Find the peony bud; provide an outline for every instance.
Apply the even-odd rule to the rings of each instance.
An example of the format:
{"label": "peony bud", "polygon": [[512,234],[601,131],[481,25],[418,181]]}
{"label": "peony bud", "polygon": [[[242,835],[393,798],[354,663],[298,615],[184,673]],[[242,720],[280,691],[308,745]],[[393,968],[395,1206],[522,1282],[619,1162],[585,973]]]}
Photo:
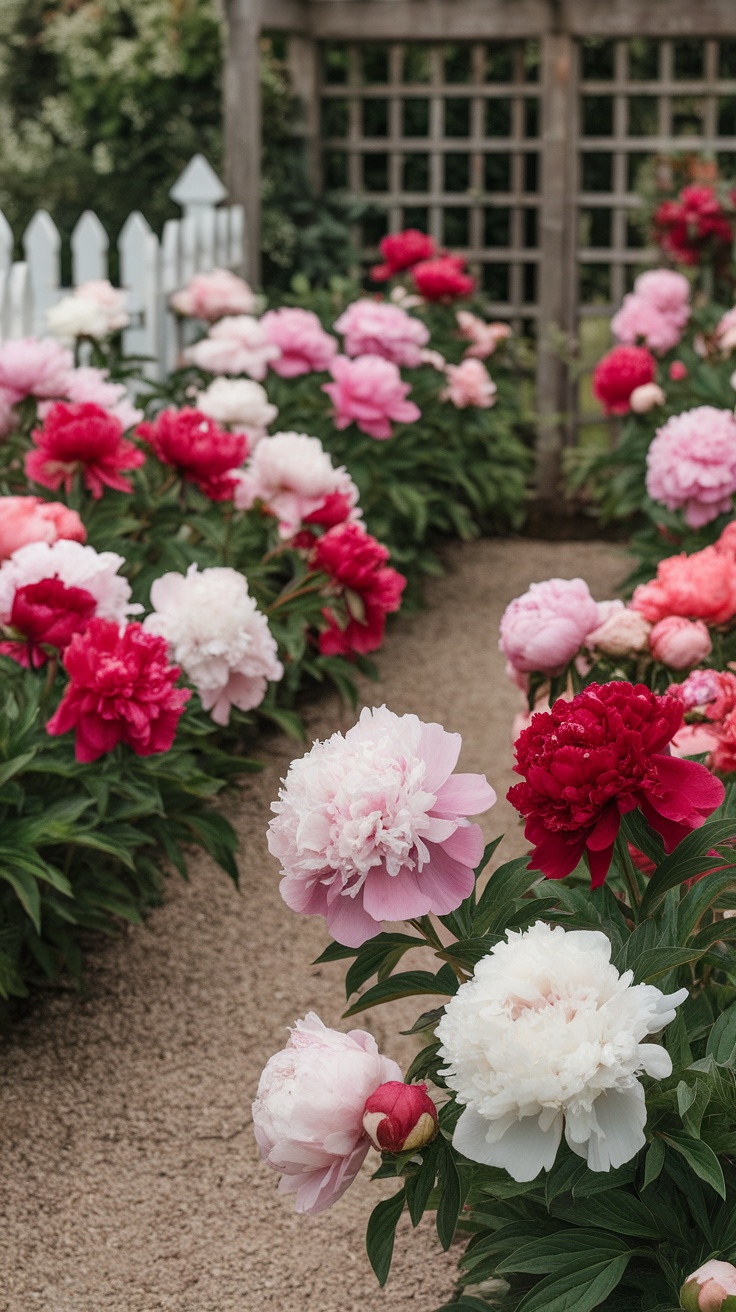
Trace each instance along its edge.
{"label": "peony bud", "polygon": [[710,634],[702,620],[691,621],[680,616],[670,615],[661,620],[652,628],[649,639],[650,650],[654,659],[676,670],[683,670],[693,667],[708,656],[712,649]]}
{"label": "peony bud", "polygon": [[736,1312],[736,1268],[729,1263],[717,1260],[710,1260],[688,1277],[680,1292],[680,1303],[685,1312]]}
{"label": "peony bud", "polygon": [[662,389],[654,381],[635,388],[630,395],[630,407],[635,413],[642,414],[649,412],[654,407],[665,403],[665,395]]}
{"label": "peony bud", "polygon": [[684,379],[688,376],[688,370],[686,365],[682,361],[676,360],[671,363],[669,370],[669,376],[672,381],[680,381]]}
{"label": "peony bud", "polygon": [[432,1099],[428,1096],[425,1084],[407,1084],[396,1081],[390,1081],[381,1085],[366,1101],[363,1116],[363,1127],[377,1150],[395,1153],[420,1149],[433,1139],[437,1132],[437,1111]]}

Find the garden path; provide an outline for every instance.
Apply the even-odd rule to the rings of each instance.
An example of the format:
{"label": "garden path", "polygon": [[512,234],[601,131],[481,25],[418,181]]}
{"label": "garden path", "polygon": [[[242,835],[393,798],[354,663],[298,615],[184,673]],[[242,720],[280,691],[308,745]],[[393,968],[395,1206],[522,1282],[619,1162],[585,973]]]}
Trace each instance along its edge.
{"label": "garden path", "polygon": [[[341,966],[310,966],[327,941],[322,923],[298,919],[279,901],[277,872],[264,844],[269,805],[298,745],[278,737],[266,748],[266,768],[227,809],[243,836],[240,895],[206,858],[195,861],[190,884],[171,880],[167,902],[148,922],[96,951],[89,963],[86,997],[58,993],[38,1005],[14,1031],[0,1059],[0,1212],[0,1312],[354,1312],[429,1311],[448,1298],[456,1256],[440,1254],[427,1217],[414,1235],[406,1225],[399,1232],[393,1272],[385,1291],[378,1290],[365,1256],[364,1233],[371,1207],[393,1188],[368,1184],[369,1167],[336,1208],[314,1219],[298,1217],[275,1188],[275,1176],[257,1162],[248,1109],[262,1065],[286,1039],[288,1025],[310,1008],[338,1027],[343,1003]],[[448,574],[430,586],[430,608],[397,623],[380,655],[381,683],[361,688],[366,701],[435,720],[464,735],[461,769],[486,771],[502,799],[511,781],[510,722],[519,705],[497,649],[498,619],[507,602],[538,578],[584,574],[597,598],[611,597],[626,568],[622,550],[607,544],[486,540],[447,551]],[[417,1015],[411,1000],[391,1016],[386,1008],[367,1019],[383,1051],[405,1063],[413,1040],[396,1038],[397,1021]],[[308,711],[310,739],[348,728],[354,716],[327,696]],[[524,849],[515,814],[503,799],[484,819],[487,835],[510,832],[501,852],[511,856]]]}

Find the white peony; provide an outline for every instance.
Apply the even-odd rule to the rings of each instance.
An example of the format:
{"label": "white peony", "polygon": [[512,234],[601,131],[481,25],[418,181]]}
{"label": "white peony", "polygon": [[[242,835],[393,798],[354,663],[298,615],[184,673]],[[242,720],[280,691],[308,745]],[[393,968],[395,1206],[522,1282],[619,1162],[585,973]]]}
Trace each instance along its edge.
{"label": "white peony", "polygon": [[458,989],[437,1029],[447,1082],[464,1108],[453,1137],[454,1147],[470,1160],[507,1170],[518,1182],[534,1179],[542,1169],[552,1169],[564,1128],[567,1144],[597,1172],[627,1163],[645,1144],[646,1107],[640,1072],[662,1080],[672,1073],[671,1057],[661,1045],[644,1042],[674,1020],[676,1007],[689,995],[686,988],[667,996],[653,985],[632,985],[632,971],[621,975],[610,962],[611,943],[598,931],[568,931],[539,922],[523,933],[511,933],[477,964],[474,977]]}
{"label": "white peony", "polygon": [[245,431],[254,442],[264,435],[268,427],[278,416],[278,408],[269,402],[267,393],[261,384],[249,379],[232,379],[224,377],[216,377],[208,388],[197,395],[194,401],[195,407],[218,423],[234,426],[240,431]]}
{"label": "white peony", "polygon": [[34,542],[20,548],[0,566],[0,623],[9,624],[16,591],[20,588],[56,577],[66,586],[84,589],[96,600],[96,616],[122,624],[128,615],[140,611],[142,607],[130,603],[131,590],[129,582],[117,572],[125,562],[123,557],[112,552],[98,552],[92,547],[72,540],[60,539],[53,543]]}
{"label": "white peony", "polygon": [[71,342],[80,337],[86,337],[98,340],[108,335],[108,317],[103,307],[94,299],[71,295],[62,298],[55,305],[48,309],[46,315],[48,328],[56,337],[66,342]]}
{"label": "white peony", "polygon": [[[358,506],[358,489],[344,466],[334,467],[330,456],[318,438],[295,432],[284,432],[265,437],[260,441],[242,473],[233,500],[238,509],[248,510],[259,500],[279,521],[279,532],[284,539],[292,536],[309,516],[315,516],[314,522],[330,524],[363,518]],[[326,519],[316,518],[326,506],[335,505],[339,500],[340,510]]]}

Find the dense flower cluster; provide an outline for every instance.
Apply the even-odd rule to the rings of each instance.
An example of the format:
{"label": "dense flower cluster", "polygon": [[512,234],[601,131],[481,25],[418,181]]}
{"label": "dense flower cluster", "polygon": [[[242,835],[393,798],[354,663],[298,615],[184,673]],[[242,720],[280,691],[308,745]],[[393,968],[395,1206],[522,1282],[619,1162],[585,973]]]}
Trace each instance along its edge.
{"label": "dense flower cluster", "polygon": [[714,186],[698,184],[683,187],[677,198],[663,201],[656,210],[654,217],[654,235],[665,252],[681,263],[690,266],[698,264],[705,250],[709,249],[720,255],[725,254],[733,245],[734,233],[732,218],[727,214]]}
{"label": "dense flower cluster", "polygon": [[176,313],[212,322],[227,316],[249,315],[253,313],[256,303],[255,295],[247,283],[229,270],[216,268],[209,272],[195,274],[185,288],[172,295],[169,302]]}
{"label": "dense flower cluster", "polygon": [[642,274],[635,280],[633,292],[625,296],[621,307],[611,320],[611,331],[618,342],[629,345],[640,343],[659,354],[663,354],[675,347],[679,342],[690,315],[689,299],[690,287],[688,280],[681,274],[665,269],[656,269]]}
{"label": "dense flower cluster", "polygon": [[184,353],[186,361],[210,373],[236,376],[244,374],[258,381],[264,380],[270,366],[281,357],[281,348],[269,339],[261,322],[251,315],[243,313],[235,315],[230,314],[221,318],[210,328],[207,336],[186,349]]}
{"label": "dense flower cluster", "polygon": [[371,268],[371,277],[377,281],[385,281],[411,268],[421,261],[432,258],[437,251],[433,239],[426,234],[416,229],[409,228],[401,232],[384,237],[378,245],[384,262]]}
{"label": "dense flower cluster", "polygon": [[298,433],[278,433],[260,440],[243,473],[239,474],[235,494],[235,504],[240,509],[248,510],[258,502],[279,521],[279,533],[284,538],[292,537],[303,523],[327,527],[360,517],[357,488],[344,467],[335,468],[318,438]]}

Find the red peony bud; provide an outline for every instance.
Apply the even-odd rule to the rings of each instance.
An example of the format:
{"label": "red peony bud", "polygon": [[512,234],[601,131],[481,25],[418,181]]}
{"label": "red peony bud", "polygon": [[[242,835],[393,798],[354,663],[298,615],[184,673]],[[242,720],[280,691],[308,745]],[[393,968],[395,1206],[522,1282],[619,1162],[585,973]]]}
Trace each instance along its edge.
{"label": "red peony bud", "polygon": [[681,1307],[687,1312],[736,1312],[736,1268],[729,1263],[717,1260],[710,1260],[688,1277],[680,1292]]}
{"label": "red peony bud", "polygon": [[397,1081],[390,1081],[381,1085],[366,1101],[363,1116],[363,1126],[375,1147],[381,1151],[396,1153],[419,1149],[434,1139],[437,1132],[437,1111],[432,1099],[428,1096],[425,1084],[407,1084]]}

